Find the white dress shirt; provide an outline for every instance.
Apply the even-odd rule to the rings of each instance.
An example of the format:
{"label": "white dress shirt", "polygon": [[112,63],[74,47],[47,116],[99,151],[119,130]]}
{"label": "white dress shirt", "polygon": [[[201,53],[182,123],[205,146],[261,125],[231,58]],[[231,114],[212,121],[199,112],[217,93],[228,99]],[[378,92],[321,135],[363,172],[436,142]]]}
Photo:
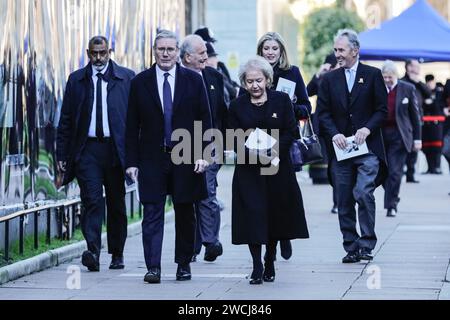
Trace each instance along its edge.
{"label": "white dress shirt", "polygon": [[175,79],[176,73],[176,64],[171,70],[167,71],[164,71],[160,69],[158,65],[156,65],[156,72],[158,91],[162,107],[163,114],[164,112],[163,91],[163,86],[165,78],[164,75],[165,73],[169,73],[168,81],[171,88],[172,102],[174,98]]}
{"label": "white dress shirt", "polygon": [[[88,137],[96,137],[96,107],[97,85],[97,73],[99,73],[93,66],[92,68],[92,79],[94,87],[93,104],[91,116],[91,120],[88,133]],[[110,137],[110,131],[108,119],[107,90],[107,84],[109,84],[102,79],[102,118],[104,137]],[[106,66],[100,73],[105,74],[109,65],[109,61]]]}
{"label": "white dress shirt", "polygon": [[353,78],[353,83],[352,90],[353,88],[353,87],[356,82],[356,76],[357,70],[359,63],[358,59],[355,64],[349,69],[345,69],[345,73],[347,84],[349,84],[350,78],[350,73],[352,74]]}

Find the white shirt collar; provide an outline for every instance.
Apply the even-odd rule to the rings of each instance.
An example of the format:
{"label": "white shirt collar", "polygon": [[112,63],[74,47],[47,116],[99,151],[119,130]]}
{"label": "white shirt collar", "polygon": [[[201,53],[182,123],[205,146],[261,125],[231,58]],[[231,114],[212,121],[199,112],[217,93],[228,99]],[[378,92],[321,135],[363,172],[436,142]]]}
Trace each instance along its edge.
{"label": "white shirt collar", "polygon": [[[91,66],[92,70],[92,75],[94,76],[98,75],[96,74],[99,73],[99,71],[96,70],[93,65]],[[100,71],[101,74],[102,72],[103,76],[106,72],[109,66],[109,60],[107,64],[105,67],[105,69],[104,67],[102,71]]]}
{"label": "white shirt collar", "polygon": [[167,71],[163,71],[157,64],[156,67],[156,72],[158,77],[163,78],[165,73],[169,73],[171,77],[175,78],[176,70],[176,63],[171,70]]}
{"label": "white shirt collar", "polygon": [[357,62],[350,68],[345,70],[350,70],[356,74],[359,63],[359,60],[355,61]]}
{"label": "white shirt collar", "polygon": [[390,90],[389,89],[387,85],[386,88],[388,92],[393,90],[394,89],[395,89],[398,84],[398,79],[394,84]]}
{"label": "white shirt collar", "polygon": [[193,71],[196,72],[202,76],[203,76],[202,73],[202,71],[195,70],[188,67],[183,64],[183,62],[181,62],[181,66],[185,68]]}

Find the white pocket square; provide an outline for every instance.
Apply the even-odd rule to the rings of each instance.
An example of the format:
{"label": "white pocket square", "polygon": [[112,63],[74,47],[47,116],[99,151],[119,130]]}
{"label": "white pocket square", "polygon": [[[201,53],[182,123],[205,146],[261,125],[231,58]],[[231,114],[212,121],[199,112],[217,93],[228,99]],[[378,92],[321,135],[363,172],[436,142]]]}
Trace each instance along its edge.
{"label": "white pocket square", "polygon": [[405,97],[402,101],[402,104],[408,104],[409,103],[409,99]]}

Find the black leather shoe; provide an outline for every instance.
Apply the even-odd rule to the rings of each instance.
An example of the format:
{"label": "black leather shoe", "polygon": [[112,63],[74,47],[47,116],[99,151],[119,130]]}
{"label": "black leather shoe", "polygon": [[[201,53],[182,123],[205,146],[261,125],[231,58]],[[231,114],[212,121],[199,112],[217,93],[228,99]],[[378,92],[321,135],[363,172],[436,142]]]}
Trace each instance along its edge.
{"label": "black leather shoe", "polygon": [[365,260],[369,261],[373,260],[373,255],[371,254],[371,250],[363,248],[363,250],[362,248],[359,256],[360,260]]}
{"label": "black leather shoe", "polygon": [[425,174],[438,174],[438,175],[442,174],[442,170],[439,168],[430,168],[432,169],[427,169],[429,170],[423,173]]}
{"label": "black leather shoe", "polygon": [[112,255],[112,259],[110,264],[109,269],[113,269],[115,270],[120,269],[124,269],[125,265],[124,264],[124,260],[123,255]]}
{"label": "black leather shoe", "polygon": [[148,283],[160,283],[161,281],[161,269],[158,267],[153,267],[151,268],[150,268],[144,277],[144,281]]}
{"label": "black leather shoe", "polygon": [[397,213],[396,209],[390,208],[392,209],[387,209],[387,213],[386,216],[389,217],[396,217],[396,211]]}
{"label": "black leather shoe", "polygon": [[358,252],[350,252],[342,259],[342,263],[353,263],[360,262],[360,257]]}
{"label": "black leather shoe", "polygon": [[176,274],[176,280],[178,281],[182,281],[191,280],[191,272],[190,265],[184,265],[178,264],[178,266]]}
{"label": "black leather shoe", "polygon": [[337,206],[333,206],[332,210],[331,208],[331,213],[334,214],[338,214],[338,207]]}
{"label": "black leather shoe", "polygon": [[251,278],[249,282],[250,285],[259,285],[263,283],[263,282],[262,278],[254,278],[256,279]]}
{"label": "black leather shoe", "polygon": [[218,240],[217,242],[213,244],[209,244],[206,246],[205,251],[204,260],[210,262],[215,261],[217,257],[223,254],[223,249],[222,245]]}
{"label": "black leather shoe", "polygon": [[87,250],[83,252],[81,261],[83,265],[87,267],[89,271],[91,271],[98,272],[100,268],[99,267],[99,259],[97,255]]}
{"label": "black leather shoe", "polygon": [[275,271],[274,262],[272,261],[265,261],[264,265],[263,280],[265,282],[274,282],[275,278]]}
{"label": "black leather shoe", "polygon": [[407,183],[421,183],[413,177],[408,177],[406,180]]}
{"label": "black leather shoe", "polygon": [[292,250],[291,241],[289,240],[281,240],[280,242],[280,246],[281,256],[286,260],[288,260],[292,255]]}

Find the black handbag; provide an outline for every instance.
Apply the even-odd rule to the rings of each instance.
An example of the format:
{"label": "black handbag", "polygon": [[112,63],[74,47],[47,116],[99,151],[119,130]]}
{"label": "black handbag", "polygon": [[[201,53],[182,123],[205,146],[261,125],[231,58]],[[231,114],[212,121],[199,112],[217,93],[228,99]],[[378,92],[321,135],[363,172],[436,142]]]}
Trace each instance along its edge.
{"label": "black handbag", "polygon": [[319,139],[319,137],[315,134],[310,115],[309,114],[308,118],[303,127],[299,130],[300,134],[300,139],[298,144],[300,149],[301,157],[303,165],[305,165],[323,161],[323,156]]}

